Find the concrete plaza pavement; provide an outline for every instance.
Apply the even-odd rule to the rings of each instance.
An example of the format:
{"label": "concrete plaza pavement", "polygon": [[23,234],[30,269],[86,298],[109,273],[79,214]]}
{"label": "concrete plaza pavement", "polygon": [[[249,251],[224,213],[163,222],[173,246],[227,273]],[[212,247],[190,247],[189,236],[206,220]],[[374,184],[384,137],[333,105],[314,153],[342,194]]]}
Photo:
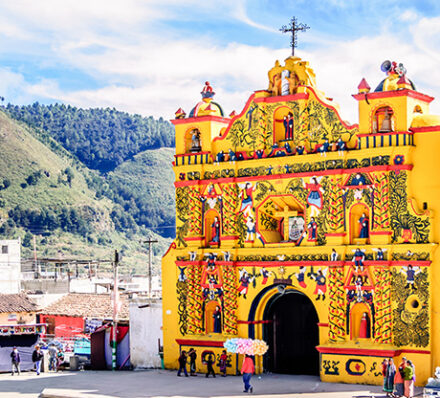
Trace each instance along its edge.
{"label": "concrete plaza pavement", "polygon": [[[159,370],[147,370],[143,371],[87,371],[75,372],[43,373],[38,376],[32,372],[24,372],[19,376],[12,376],[8,374],[0,374],[0,398],[7,398],[87,398],[98,398],[117,397],[126,398],[149,397],[159,398],[172,397],[242,397],[248,395],[242,392],[243,386],[241,377],[235,376],[208,378],[200,374],[196,377],[177,377],[175,371]],[[300,376],[273,374],[252,377],[252,383],[254,390],[253,396],[262,397],[276,396],[280,398],[290,397],[303,398],[319,398],[386,397],[379,386],[326,383],[320,382],[319,378],[314,376]],[[417,393],[421,395],[421,389],[416,389]]]}

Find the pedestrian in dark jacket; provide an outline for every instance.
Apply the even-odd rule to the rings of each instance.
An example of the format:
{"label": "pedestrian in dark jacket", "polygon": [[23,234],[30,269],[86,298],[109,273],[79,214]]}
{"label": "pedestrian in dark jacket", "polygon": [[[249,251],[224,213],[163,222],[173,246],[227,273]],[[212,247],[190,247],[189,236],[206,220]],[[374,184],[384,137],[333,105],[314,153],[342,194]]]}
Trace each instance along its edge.
{"label": "pedestrian in dark jacket", "polygon": [[197,354],[194,348],[191,348],[188,353],[188,355],[190,359],[190,375],[193,376],[197,376],[196,371],[196,362]]}
{"label": "pedestrian in dark jacket", "polygon": [[216,376],[213,368],[214,360],[212,354],[209,354],[208,358],[206,360],[207,369],[206,378],[208,378],[211,373],[215,379]]}
{"label": "pedestrian in dark jacket", "polygon": [[185,375],[185,377],[188,377],[188,374],[186,368],[187,359],[187,355],[186,351],[182,351],[181,355],[180,355],[178,360],[179,362],[179,369],[177,375],[178,376],[180,377],[181,372],[183,371]]}
{"label": "pedestrian in dark jacket", "polygon": [[35,364],[35,367],[37,375],[41,374],[40,373],[41,367],[41,362],[44,356],[40,349],[41,348],[37,345],[36,345],[32,355],[32,360]]}
{"label": "pedestrian in dark jacket", "polygon": [[20,355],[18,351],[17,347],[13,347],[13,349],[10,355],[11,359],[12,367],[12,377],[15,373],[16,370],[19,376],[20,374],[20,361],[21,363]]}

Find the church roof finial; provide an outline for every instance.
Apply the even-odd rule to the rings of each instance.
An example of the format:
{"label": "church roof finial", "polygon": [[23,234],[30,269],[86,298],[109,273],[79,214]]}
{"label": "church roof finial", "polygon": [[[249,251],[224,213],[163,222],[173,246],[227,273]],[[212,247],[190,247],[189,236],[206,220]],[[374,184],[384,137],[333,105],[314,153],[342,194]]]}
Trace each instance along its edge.
{"label": "church roof finial", "polygon": [[297,46],[297,37],[296,32],[301,31],[305,31],[310,28],[308,25],[301,23],[298,22],[296,17],[292,17],[289,25],[288,26],[284,25],[280,28],[280,32],[287,33],[291,32],[292,34],[291,43],[290,43],[292,50],[292,56],[294,56],[294,50]]}

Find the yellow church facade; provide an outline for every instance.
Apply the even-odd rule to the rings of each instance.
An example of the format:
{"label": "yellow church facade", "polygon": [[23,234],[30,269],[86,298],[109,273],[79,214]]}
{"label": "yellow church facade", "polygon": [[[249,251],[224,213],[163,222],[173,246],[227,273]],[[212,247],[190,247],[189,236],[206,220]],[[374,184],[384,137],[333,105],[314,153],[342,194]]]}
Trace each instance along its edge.
{"label": "yellow church facade", "polygon": [[[270,347],[264,356],[255,358],[256,372],[271,372],[320,375],[322,381],[382,384],[381,365],[384,358],[393,358],[396,364],[404,356],[415,363],[418,386],[424,384],[440,363],[440,298],[438,294],[440,258],[436,251],[440,233],[440,222],[434,217],[440,210],[440,156],[440,118],[429,114],[429,105],[433,98],[417,91],[401,64],[386,62],[381,66],[387,76],[373,92],[363,78],[353,99],[359,103],[359,124],[351,125],[340,118],[337,105],[316,87],[315,75],[309,63],[291,55],[282,65],[277,61],[268,74],[268,88],[252,94],[241,112],[225,117],[208,81],[202,91],[202,99],[187,116],[181,108],[173,121],[176,131],[176,153],[174,162],[176,198],[176,238],[162,261],[164,358],[166,368],[177,368],[180,353],[194,347],[198,355],[197,371],[205,371],[204,358],[212,353],[218,362],[225,340],[235,337],[264,339]],[[240,367],[242,358],[228,353],[228,373],[235,374]]]}

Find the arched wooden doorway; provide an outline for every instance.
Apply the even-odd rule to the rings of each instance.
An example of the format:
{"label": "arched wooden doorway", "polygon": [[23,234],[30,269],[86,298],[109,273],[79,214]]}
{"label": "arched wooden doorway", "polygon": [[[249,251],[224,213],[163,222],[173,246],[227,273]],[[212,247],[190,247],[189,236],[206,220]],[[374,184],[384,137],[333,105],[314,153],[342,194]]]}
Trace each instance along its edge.
{"label": "arched wooden doorway", "polygon": [[319,354],[316,347],[319,343],[318,315],[311,300],[305,294],[289,288],[282,293],[275,294],[268,302],[264,312],[264,320],[270,321],[264,325],[263,336],[270,347],[264,363],[264,369],[271,372],[277,373],[311,375],[319,375]]}

